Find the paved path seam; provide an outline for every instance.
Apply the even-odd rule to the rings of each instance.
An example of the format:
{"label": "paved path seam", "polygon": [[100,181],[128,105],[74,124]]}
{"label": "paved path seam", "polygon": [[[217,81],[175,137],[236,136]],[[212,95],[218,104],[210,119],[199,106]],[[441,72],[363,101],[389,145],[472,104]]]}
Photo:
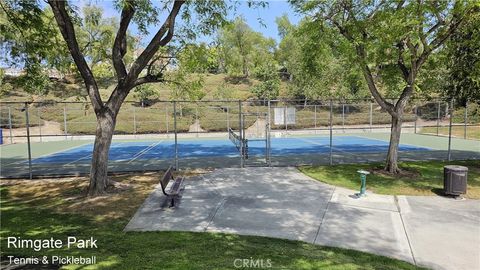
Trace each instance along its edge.
{"label": "paved path seam", "polygon": [[316,234],[312,243],[315,243],[319,234],[320,230],[324,220],[326,214],[328,210],[328,207],[334,194],[335,194],[336,187],[333,188],[332,193],[329,200],[328,201],[326,205],[325,210],[322,216],[321,221],[318,227]]}
{"label": "paved path seam", "polygon": [[394,195],[394,201],[396,206],[398,210],[399,215],[402,223],[403,230],[405,234],[410,251],[413,261],[414,265],[417,265],[416,259],[413,251],[409,236],[406,229],[405,222],[404,222],[400,206],[398,202],[398,198],[397,195]]}

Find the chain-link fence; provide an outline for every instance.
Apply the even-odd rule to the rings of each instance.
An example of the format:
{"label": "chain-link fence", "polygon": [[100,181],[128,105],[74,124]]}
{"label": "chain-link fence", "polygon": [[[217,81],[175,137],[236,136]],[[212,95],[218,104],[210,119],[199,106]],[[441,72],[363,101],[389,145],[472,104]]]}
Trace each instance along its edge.
{"label": "chain-link fence", "polygon": [[[386,157],[390,135],[391,116],[372,100],[276,100],[220,101],[158,101],[147,104],[125,101],[118,115],[112,148],[119,154],[110,159],[114,170],[140,170],[161,169],[166,163],[189,167],[216,167],[252,165],[292,166],[306,164],[324,164],[381,161]],[[8,176],[13,171],[33,171],[34,175],[54,173],[61,167],[64,174],[74,171],[86,174],[88,170],[96,126],[96,117],[89,102],[0,102],[0,123],[2,131],[2,177]],[[399,158],[406,160],[453,159],[479,158],[480,149],[480,105],[472,102],[461,105],[443,100],[416,100],[411,100],[404,110]],[[249,140],[249,157],[240,165],[241,158],[227,138],[229,129],[235,131],[244,139]],[[84,166],[82,170],[72,169]]]}

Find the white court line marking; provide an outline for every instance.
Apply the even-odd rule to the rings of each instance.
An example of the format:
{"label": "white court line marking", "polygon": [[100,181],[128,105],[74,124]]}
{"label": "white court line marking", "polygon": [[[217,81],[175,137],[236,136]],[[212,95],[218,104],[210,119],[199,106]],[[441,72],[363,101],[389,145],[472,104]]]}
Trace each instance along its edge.
{"label": "white court line marking", "polygon": [[[434,148],[426,147],[421,145],[417,145],[404,143],[399,142],[399,146],[402,145],[409,146],[417,148],[424,148],[428,150],[432,150]],[[359,138],[375,140],[383,142],[387,144],[387,145],[389,144],[389,140],[384,140],[376,138],[364,137],[355,135],[351,137],[359,137]],[[408,150],[401,150],[404,151],[410,151]],[[424,149],[420,149],[418,150],[422,150]]]}
{"label": "white court line marking", "polygon": [[[34,159],[35,160],[57,154],[62,152],[67,151],[90,144],[91,143],[87,142],[86,143],[75,146],[70,147],[65,149],[56,151],[51,153],[45,154],[31,159],[33,163]],[[21,161],[14,161],[16,162],[5,164],[8,165],[15,164],[28,163],[28,158],[27,156],[27,160]]]}
{"label": "white court line marking", "polygon": [[[307,139],[302,139],[298,138],[296,139],[302,140],[306,142],[310,142],[309,143],[321,146],[325,146],[330,147],[330,145],[314,142],[316,141],[312,141]],[[354,156],[360,156],[359,154],[355,154],[351,152],[343,150],[337,148],[332,145],[332,152],[334,148],[335,150],[336,148],[336,151],[342,152],[353,155]]]}
{"label": "white court line marking", "polygon": [[163,142],[163,140],[160,141],[156,143],[154,143],[141,151],[134,155],[135,156],[126,163],[130,163],[135,160],[139,157],[155,147],[156,146]]}

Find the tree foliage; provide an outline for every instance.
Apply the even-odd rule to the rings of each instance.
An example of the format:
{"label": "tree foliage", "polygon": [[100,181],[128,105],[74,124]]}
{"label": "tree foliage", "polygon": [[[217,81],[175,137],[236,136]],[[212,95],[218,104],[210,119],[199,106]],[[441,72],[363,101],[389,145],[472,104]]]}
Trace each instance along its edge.
{"label": "tree foliage", "polygon": [[268,61],[272,61],[273,59],[272,55],[275,48],[275,41],[270,38],[265,38],[261,33],[253,31],[248,25],[242,17],[237,17],[232,23],[227,25],[222,28],[219,34],[218,41],[220,52],[220,61],[223,65],[223,69],[229,74],[233,76],[240,76],[249,77],[256,68]]}
{"label": "tree foliage", "polygon": [[453,97],[463,104],[468,101],[480,103],[480,5],[479,3],[470,16],[466,17],[464,22],[454,34],[448,42],[446,47],[448,63],[446,93],[447,97]]}
{"label": "tree foliage", "polygon": [[273,62],[268,62],[263,65],[257,68],[255,72],[256,78],[260,80],[260,83],[256,85],[252,88],[252,93],[254,93],[258,99],[268,100],[269,99],[273,99],[277,98],[279,94],[280,80],[278,73],[277,68]]}
{"label": "tree foliage", "polygon": [[361,78],[361,71],[354,63],[351,57],[347,57],[350,48],[345,40],[340,37],[338,33],[326,25],[304,19],[298,26],[292,26],[286,17],[279,17],[277,21],[278,28],[283,38],[276,53],[276,58],[285,68],[290,76],[290,93],[296,98],[316,99],[323,98],[352,98],[365,97],[368,91]]}
{"label": "tree foliage", "polygon": [[[370,92],[380,106],[392,116],[392,122],[390,144],[385,169],[392,173],[400,172],[398,165],[398,148],[401,131],[403,114],[407,104],[418,86],[417,81],[418,76],[429,57],[444,44],[447,39],[454,33],[464,19],[472,10],[472,3],[465,1],[398,1],[394,0],[386,1],[382,0],[362,1],[345,0],[316,2],[303,0],[291,0],[292,4],[300,11],[310,16],[312,21],[320,25],[326,24],[338,30],[351,47],[351,51],[355,52],[353,56],[362,72]],[[384,95],[391,95],[400,97],[394,102],[390,102]],[[383,86],[386,94],[381,91]]]}

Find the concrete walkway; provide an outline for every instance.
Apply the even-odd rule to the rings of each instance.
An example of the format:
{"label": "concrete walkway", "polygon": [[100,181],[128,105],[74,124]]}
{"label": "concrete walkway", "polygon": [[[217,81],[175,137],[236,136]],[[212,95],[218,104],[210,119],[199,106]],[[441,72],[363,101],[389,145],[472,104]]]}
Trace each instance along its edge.
{"label": "concrete walkway", "polygon": [[188,179],[180,202],[176,208],[169,208],[159,185],[143,204],[126,227],[125,231],[179,231],[220,232],[283,238],[298,240],[321,245],[349,248],[400,259],[419,265],[437,269],[480,269],[480,202],[472,200],[460,201],[439,197],[390,196],[370,194],[365,198],[358,199],[354,195],[355,191],[340,188],[318,182],[304,175],[294,168],[251,168],[241,169],[232,168],[216,170],[210,173]]}

